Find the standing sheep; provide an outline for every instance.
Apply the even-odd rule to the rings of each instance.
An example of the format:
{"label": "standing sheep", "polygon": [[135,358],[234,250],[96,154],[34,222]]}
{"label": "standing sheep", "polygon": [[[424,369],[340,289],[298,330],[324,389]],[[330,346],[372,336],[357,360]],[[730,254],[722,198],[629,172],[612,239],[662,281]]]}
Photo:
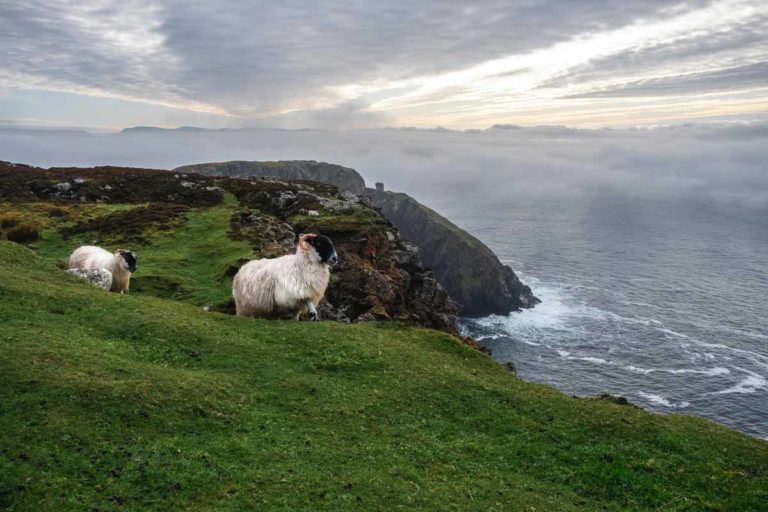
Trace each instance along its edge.
{"label": "standing sheep", "polygon": [[318,320],[317,306],[322,298],[328,285],[330,274],[329,267],[335,265],[338,259],[333,243],[327,236],[314,234],[300,235],[295,254],[271,259],[251,260],[240,268],[233,281],[233,291],[237,316],[277,317],[290,314],[297,320],[307,312],[310,320]]}
{"label": "standing sheep", "polygon": [[105,269],[112,273],[112,283],[109,291],[120,293],[124,293],[128,291],[131,274],[137,270],[137,259],[135,253],[129,250],[123,249],[119,249],[113,254],[99,247],[93,246],[81,246],[72,253],[69,259],[69,269],[89,270],[96,269]]}

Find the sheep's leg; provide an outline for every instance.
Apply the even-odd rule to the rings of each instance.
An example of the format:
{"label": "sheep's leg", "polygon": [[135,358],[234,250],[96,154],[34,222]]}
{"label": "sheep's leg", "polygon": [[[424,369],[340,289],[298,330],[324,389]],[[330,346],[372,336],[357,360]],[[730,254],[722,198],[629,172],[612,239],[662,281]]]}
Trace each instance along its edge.
{"label": "sheep's leg", "polygon": [[306,314],[309,310],[308,305],[308,300],[306,301],[302,301],[296,311],[295,316],[295,320],[298,321],[300,320],[302,315]]}
{"label": "sheep's leg", "polygon": [[307,313],[309,321],[315,321],[319,320],[319,316],[314,304],[310,299],[305,300],[297,311],[295,316],[295,320],[299,321],[303,313],[304,314]]}
{"label": "sheep's leg", "polygon": [[310,301],[308,304],[309,314],[309,320],[312,321],[318,321],[319,319],[319,315],[313,302]]}

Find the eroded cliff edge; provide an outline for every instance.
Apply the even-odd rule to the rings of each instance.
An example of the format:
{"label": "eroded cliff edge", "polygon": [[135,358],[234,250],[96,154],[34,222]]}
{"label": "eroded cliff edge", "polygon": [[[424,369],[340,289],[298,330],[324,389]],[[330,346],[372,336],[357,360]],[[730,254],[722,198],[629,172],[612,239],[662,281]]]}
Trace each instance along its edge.
{"label": "eroded cliff edge", "polygon": [[491,314],[506,314],[514,310],[531,307],[539,302],[528,286],[524,285],[510,267],[502,264],[494,253],[478,239],[406,194],[375,189],[366,188],[364,178],[354,169],[337,165],[313,161],[288,161],[266,162],[232,161],[195,164],[178,167],[173,172],[195,173],[213,176],[246,177],[272,177],[289,180],[301,179],[330,184],[360,196],[367,196],[398,229],[403,236],[419,247],[423,264],[432,268],[436,279],[461,306],[461,314],[467,316],[483,316]]}

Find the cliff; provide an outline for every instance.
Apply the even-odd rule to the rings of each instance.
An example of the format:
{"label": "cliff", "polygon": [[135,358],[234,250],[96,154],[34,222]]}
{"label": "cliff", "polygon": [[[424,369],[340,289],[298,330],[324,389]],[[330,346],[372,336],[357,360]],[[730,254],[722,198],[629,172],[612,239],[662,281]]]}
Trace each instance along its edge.
{"label": "cliff", "polygon": [[207,163],[177,167],[174,172],[192,172],[212,176],[270,176],[282,179],[301,179],[330,184],[358,195],[366,195],[400,231],[405,238],[418,246],[424,264],[433,269],[435,278],[461,306],[461,314],[468,316],[483,316],[491,314],[506,314],[513,310],[532,307],[539,301],[508,266],[503,265],[489,248],[467,232],[405,194],[366,189],[364,180],[353,168],[311,161],[258,162],[235,161]]}
{"label": "cliff", "polygon": [[347,190],[361,196],[365,190],[365,181],[355,170],[338,165],[312,161],[266,161],[262,162],[248,161],[227,161],[187,165],[175,168],[173,172],[186,173],[194,173],[212,176],[245,177],[272,177],[285,180],[308,180],[333,185],[343,190]]}
{"label": "cliff", "polygon": [[424,264],[434,269],[435,276],[457,302],[462,305],[462,313],[466,316],[483,316],[489,314],[507,314],[512,310],[531,307],[539,302],[528,286],[524,285],[510,267],[502,264],[494,253],[479,240],[406,194],[386,191],[380,187],[376,189],[367,189],[367,194],[373,202],[400,230],[404,237],[410,240],[418,240]]}
{"label": "cliff", "polygon": [[321,183],[257,178],[244,179],[173,173],[167,171],[116,167],[43,169],[0,162],[0,238],[34,241],[37,252],[46,259],[62,262],[77,245],[95,244],[107,247],[129,246],[139,254],[139,270],[132,279],[131,292],[184,301],[220,312],[232,312],[231,279],[245,260],[263,257],[273,257],[293,252],[298,232],[319,232],[332,237],[341,261],[332,271],[331,281],[320,310],[322,318],[351,322],[391,319],[455,333],[458,307],[428,269],[422,266],[417,248],[401,238],[397,229],[364,198]]}

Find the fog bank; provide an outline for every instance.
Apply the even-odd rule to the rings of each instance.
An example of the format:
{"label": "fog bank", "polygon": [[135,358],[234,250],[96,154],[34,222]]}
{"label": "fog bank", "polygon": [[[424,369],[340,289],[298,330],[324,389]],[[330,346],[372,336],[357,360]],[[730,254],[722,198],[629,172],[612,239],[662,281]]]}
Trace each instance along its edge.
{"label": "fog bank", "polygon": [[481,131],[385,129],[348,131],[253,129],[238,130],[156,129],[135,129],[107,135],[96,135],[83,132],[51,132],[31,130],[0,130],[0,160],[43,166],[83,166],[108,165],[165,168],[208,161],[308,159],[336,163],[358,169],[371,187],[374,181],[384,181],[388,189],[405,191],[424,201],[460,194],[467,199],[494,201],[525,199],[554,200],[617,192],[637,197],[687,197],[761,208],[768,206],[768,123],[713,124],[637,129],[578,130],[556,127],[527,128],[500,126]]}

